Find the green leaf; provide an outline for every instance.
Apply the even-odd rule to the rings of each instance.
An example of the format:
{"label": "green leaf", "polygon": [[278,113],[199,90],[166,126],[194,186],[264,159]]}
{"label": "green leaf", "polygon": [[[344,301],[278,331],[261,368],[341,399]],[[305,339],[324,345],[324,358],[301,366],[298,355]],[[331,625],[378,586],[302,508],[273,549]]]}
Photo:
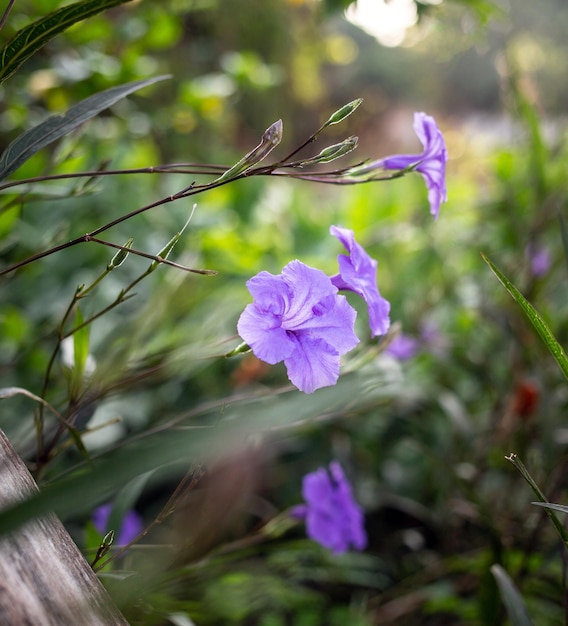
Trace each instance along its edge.
{"label": "green leaf", "polygon": [[64,475],[51,479],[38,494],[31,494],[28,500],[12,504],[0,511],[0,536],[13,530],[29,519],[53,511],[63,519],[90,511],[93,507],[112,498],[123,485],[144,473],[160,468],[160,478],[179,476],[179,466],[193,458],[201,458],[206,450],[208,463],[214,464],[216,460],[224,458],[251,434],[273,433],[275,428],[279,429],[305,423],[323,414],[342,414],[356,406],[376,406],[377,399],[392,392],[383,387],[369,392],[369,385],[377,383],[375,372],[369,378],[350,375],[343,375],[336,386],[322,389],[308,398],[295,390],[281,392],[240,402],[227,401],[222,408],[203,406],[203,415],[222,421],[222,437],[219,428],[188,429],[168,428],[128,439],[117,448],[92,459],[93,466],[83,463]]}
{"label": "green leaf", "polygon": [[529,485],[535,494],[540,499],[541,506],[545,506],[546,513],[554,525],[567,550],[568,550],[568,532],[553,511],[554,506],[558,506],[560,505],[546,506],[549,504],[543,492],[534,480],[526,467],[518,455],[512,453],[504,458],[514,465],[514,466]]}
{"label": "green leaf", "polygon": [[84,375],[88,357],[89,349],[89,329],[88,325],[82,326],[84,321],[83,316],[79,307],[77,307],[76,311],[74,327],[79,329],[73,333],[74,358],[73,373],[72,379],[76,385],[80,385]]}
{"label": "green leaf", "polygon": [[568,379],[568,358],[563,348],[554,336],[549,327],[544,320],[536,310],[520,292],[507,278],[486,256],[482,254],[483,259],[510,294],[519,305],[541,338],[552,354],[566,378]]}
{"label": "green leaf", "polygon": [[112,7],[131,1],[132,0],[85,0],[63,7],[30,24],[17,32],[0,52],[0,84],[16,71],[20,65],[54,37],[78,22],[84,20]]}
{"label": "green leaf", "polygon": [[568,506],[564,505],[555,504],[546,502],[532,502],[531,504],[538,506],[540,506],[544,508],[553,510],[564,513],[568,513]]}
{"label": "green leaf", "polygon": [[495,578],[508,614],[511,621],[512,626],[534,626],[534,625],[528,613],[522,597],[513,582],[503,568],[496,564],[491,567],[491,572]]}
{"label": "green leaf", "polygon": [[57,115],[51,116],[38,125],[26,131],[17,137],[6,149],[0,157],[0,180],[5,178],[16,170],[39,150],[68,133],[103,110],[111,106],[124,97],[144,87],[165,79],[170,76],[165,75],[143,80],[136,81],[102,91],[78,103],[72,107],[63,115]]}

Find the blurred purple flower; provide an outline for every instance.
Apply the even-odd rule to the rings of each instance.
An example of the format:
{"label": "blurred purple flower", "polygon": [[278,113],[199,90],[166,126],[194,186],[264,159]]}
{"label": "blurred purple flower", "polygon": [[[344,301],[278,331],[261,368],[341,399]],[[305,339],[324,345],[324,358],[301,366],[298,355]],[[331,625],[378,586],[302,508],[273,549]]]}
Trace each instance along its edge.
{"label": "blurred purple flower", "polygon": [[548,249],[543,247],[533,248],[529,246],[527,249],[527,254],[529,258],[532,275],[537,278],[541,278],[549,272],[551,265],[551,257]]}
{"label": "blurred purple flower", "polygon": [[436,322],[432,320],[423,321],[420,327],[420,335],[424,343],[430,345],[434,345],[439,343],[443,341],[443,337]]}
{"label": "blurred purple flower", "polygon": [[348,290],[356,293],[366,301],[369,315],[369,323],[373,337],[385,334],[390,326],[390,303],[380,295],[377,284],[377,261],[369,256],[362,246],[355,241],[354,234],[351,230],[335,226],[330,226],[330,233],[338,239],[349,252],[349,255],[338,255],[339,273],[331,278],[331,282],[340,290]]}
{"label": "blurred purple flower", "polygon": [[279,276],[262,271],[247,282],[247,287],[255,302],[248,305],[240,316],[237,327],[239,334],[258,358],[270,364],[284,361],[290,381],[303,392],[310,393],[319,388],[336,384],[339,374],[340,356],[352,349],[359,341],[354,332],[356,313],[343,296],[337,295],[337,289],[323,272],[295,260],[286,265]]}
{"label": "blurred purple flower", "polygon": [[407,360],[413,358],[418,352],[420,347],[419,342],[417,339],[404,334],[399,334],[392,340],[385,350],[386,353],[399,360]]}
{"label": "blurred purple flower", "polygon": [[338,462],[334,461],[329,465],[329,474],[324,467],[304,476],[302,493],[306,504],[297,506],[292,509],[292,515],[299,519],[305,519],[307,535],[311,539],[337,554],[347,551],[351,547],[357,550],[363,550],[368,542],[364,526],[364,516],[362,510],[354,500],[350,486]]}
{"label": "blurred purple flower", "polygon": [[[122,521],[120,529],[115,533],[114,545],[127,545],[141,533],[143,529],[143,523],[141,517],[133,510],[129,510],[125,515]],[[95,527],[101,534],[105,534],[110,530],[108,523],[112,510],[112,504],[108,504],[102,505],[95,509],[92,514],[92,520]]]}
{"label": "blurred purple flower", "polygon": [[417,111],[414,115],[414,129],[424,148],[423,153],[416,155],[396,155],[377,161],[372,164],[375,168],[382,168],[394,170],[401,170],[416,164],[415,170],[422,174],[427,185],[430,208],[430,213],[437,219],[441,203],[447,201],[447,194],[445,176],[446,172],[447,152],[443,136],[433,117]]}

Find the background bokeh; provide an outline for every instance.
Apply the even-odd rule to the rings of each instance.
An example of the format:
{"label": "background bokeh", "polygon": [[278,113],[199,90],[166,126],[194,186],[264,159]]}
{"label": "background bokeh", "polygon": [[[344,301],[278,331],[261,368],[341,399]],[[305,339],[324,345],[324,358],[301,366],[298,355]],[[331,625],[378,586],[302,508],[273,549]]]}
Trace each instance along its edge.
{"label": "background bokeh", "polygon": [[[365,99],[357,112],[319,138],[322,147],[357,134],[360,148],[346,162],[420,150],[411,122],[414,110],[434,115],[446,138],[448,199],[435,223],[429,214],[424,181],[416,174],[385,182],[338,188],[279,177],[253,177],[151,210],[110,230],[105,237],[120,245],[133,236],[135,248],[156,254],[183,225],[196,201],[196,212],[170,258],[189,267],[216,269],[217,276],[195,276],[163,265],[135,288],[136,295],[92,323],[88,350],[96,366],[75,398],[86,424],[104,426],[83,439],[97,461],[89,476],[77,450],[63,441],[60,452],[41,472],[39,485],[52,488],[54,506],[86,554],[101,541],[89,518],[94,507],[113,500],[120,512],[133,509],[150,524],[189,467],[207,467],[207,476],[145,540],[100,575],[131,624],[372,625],[495,625],[509,623],[489,566],[499,562],[517,583],[536,625],[564,624],[564,563],[560,544],[544,513],[529,504],[534,496],[504,456],[517,452],[551,501],[566,502],[567,387],[558,368],[516,306],[482,260],[481,251],[495,262],[543,315],[563,345],[568,337],[565,254],[561,224],[567,208],[566,83],[568,8],[564,0],[497,2],[481,0],[377,4],[414,6],[416,19],[391,47],[371,35],[368,13],[360,27],[345,16],[357,3],[334,0],[141,0],[107,11],[59,35],[0,87],[0,149],[29,127],[102,89],[165,73],[172,77],[129,96],[50,148],[42,150],[11,177],[17,179],[102,168],[127,169],[182,161],[230,165],[255,145],[270,123],[283,119],[281,157],[300,144],[340,106],[358,97]],[[369,339],[365,311],[354,298],[362,347],[346,358],[338,387],[307,396],[287,388],[284,366],[267,366],[248,354],[227,360],[221,356],[237,345],[236,320],[250,299],[244,282],[262,269],[275,273],[294,258],[333,274],[340,249],[328,232],[330,223],[352,228],[378,262],[380,291],[392,304],[393,335],[401,332],[418,340],[419,351],[406,361],[395,358]],[[0,258],[3,267],[87,232],[119,216],[209,177],[167,174],[127,174],[91,180],[65,179],[0,190]],[[0,289],[0,384],[41,393],[58,326],[78,285],[93,283],[114,252],[90,242],[41,260],[2,278]],[[364,553],[334,557],[279,519],[264,536],[258,527],[301,500],[301,476],[339,459],[365,512],[369,546]],[[32,467],[34,459],[34,405],[25,397],[0,402],[0,425]],[[106,307],[149,263],[132,255],[81,303],[84,318]],[[42,0],[18,0],[1,34],[4,43],[20,27],[65,3]],[[58,355],[45,398],[62,411],[69,408],[71,374]]]}

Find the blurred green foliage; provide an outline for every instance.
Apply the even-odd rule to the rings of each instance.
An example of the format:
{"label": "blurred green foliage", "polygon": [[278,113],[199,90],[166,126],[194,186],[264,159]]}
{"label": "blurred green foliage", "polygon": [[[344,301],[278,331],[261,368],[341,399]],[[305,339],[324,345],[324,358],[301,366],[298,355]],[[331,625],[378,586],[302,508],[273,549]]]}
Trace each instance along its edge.
{"label": "blurred green foliage", "polygon": [[[515,582],[536,625],[563,624],[562,559],[554,531],[542,511],[530,506],[532,494],[503,456],[517,452],[551,501],[566,502],[566,387],[559,370],[515,305],[478,254],[485,252],[539,310],[564,346],[568,339],[565,253],[558,223],[568,207],[565,180],[568,157],[563,120],[566,10],[563,2],[519,2],[509,11],[478,0],[429,5],[421,2],[414,46],[387,49],[345,20],[342,10],[349,2],[168,0],[127,3],[77,25],[51,41],[0,87],[1,148],[26,129],[102,89],[167,72],[173,78],[132,95],[27,162],[12,179],[108,168],[119,169],[192,161],[230,165],[256,144],[263,131],[279,117],[285,125],[281,156],[303,140],[346,101],[366,98],[358,112],[324,135],[330,144],[356,133],[362,142],[355,160],[417,149],[411,129],[412,109],[434,113],[444,130],[451,159],[448,170],[449,201],[435,224],[430,220],[422,178],[415,175],[388,183],[337,188],[278,178],[246,179],[197,197],[195,214],[170,258],[191,267],[217,269],[217,276],[190,275],[163,265],[136,286],[136,295],[94,322],[73,349],[85,372],[90,355],[97,368],[81,382],[58,353],[46,391],[48,402],[102,428],[83,437],[94,468],[66,440],[39,476],[43,495],[20,514],[56,508],[83,549],[94,548],[98,539],[86,519],[94,507],[108,500],[136,507],[150,524],[191,464],[226,470],[209,499],[206,482],[140,545],[100,573],[131,624],[168,624],[184,613],[197,624],[301,625],[494,625],[508,623],[490,567],[500,563]],[[277,273],[294,257],[333,274],[339,249],[328,233],[330,223],[351,227],[379,263],[379,285],[404,333],[423,339],[421,352],[402,364],[367,342],[345,360],[339,386],[308,397],[280,387],[287,382],[283,366],[266,367],[251,356],[220,358],[238,343],[235,321],[250,298],[243,283],[261,269]],[[174,193],[203,177],[171,174],[130,175],[60,180],[2,190],[0,256],[2,267],[90,231],[127,212]],[[90,242],[38,261],[1,279],[0,364],[3,387],[20,386],[41,394],[58,327],[79,285],[93,283],[115,252]],[[366,554],[331,557],[292,526],[264,536],[258,526],[300,500],[301,476],[335,457],[344,465],[366,514],[370,544]],[[110,230],[106,238],[121,245],[132,237],[134,248],[157,254],[190,216],[193,198],[153,209]],[[0,425],[32,466],[35,460],[34,405],[20,396],[0,403]],[[104,308],[148,267],[149,261],[131,255],[80,303],[84,320]],[[20,0],[2,30],[3,40],[55,7],[52,1]],[[551,254],[551,269],[541,277],[531,272],[531,253],[543,247]],[[365,309],[353,300],[359,312],[357,334],[367,338]],[[3,515],[4,529],[17,518]]]}

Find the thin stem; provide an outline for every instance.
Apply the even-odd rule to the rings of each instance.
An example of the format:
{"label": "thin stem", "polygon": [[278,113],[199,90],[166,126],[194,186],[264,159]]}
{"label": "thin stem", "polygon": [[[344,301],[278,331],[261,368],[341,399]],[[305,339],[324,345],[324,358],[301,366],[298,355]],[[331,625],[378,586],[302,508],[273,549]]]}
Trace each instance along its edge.
{"label": "thin stem", "polygon": [[72,173],[66,173],[40,176],[8,182],[0,185],[0,191],[25,184],[29,184],[59,180],[81,178],[94,178],[106,176],[112,176],[128,174],[156,174],[160,173],[173,174],[201,174],[218,175],[220,171],[228,170],[227,166],[211,164],[183,163],[166,164],[141,168],[85,171]]}
{"label": "thin stem", "polygon": [[306,140],[302,144],[287,155],[276,164],[275,163],[275,167],[281,166],[289,160],[303,149],[312,143],[314,143],[321,132],[328,126],[327,122],[324,124],[317,130]]}
{"label": "thin stem", "polygon": [[143,213],[149,210],[175,201],[184,198],[190,197],[207,190],[216,188],[244,177],[244,174],[240,174],[232,178],[221,181],[214,181],[208,184],[200,185],[191,184],[177,193],[154,202],[124,214],[96,229],[72,240],[31,256],[8,267],[0,271],[0,276],[10,273],[35,261],[66,249],[91,240],[99,234],[119,224]]}
{"label": "thin stem", "polygon": [[[47,366],[40,396],[45,399],[47,394],[52,369],[60,349],[61,343],[64,337],[64,330],[66,323],[78,300],[81,289],[77,288],[65,312],[57,330],[57,341],[49,360]],[[38,410],[35,422],[36,427],[37,449],[37,463],[39,468],[40,462],[45,453],[43,437],[44,417],[43,405],[41,405]]]}
{"label": "thin stem", "polygon": [[[274,164],[251,169],[226,179],[214,181],[200,185],[194,183],[174,194],[129,212],[86,234],[15,263],[0,271],[0,277],[42,258],[49,256],[55,253],[93,239],[99,234],[117,225],[149,210],[178,200],[196,195],[201,192],[219,187],[239,179],[256,175],[269,175],[284,176],[314,182],[339,185],[351,185],[383,180],[391,180],[405,175],[408,170],[402,170],[386,176],[373,176],[365,179],[355,178],[340,178],[351,168],[346,168],[311,174],[306,174],[299,172],[278,172],[279,168],[290,167],[285,163],[304,147],[316,139],[326,125],[324,125],[299,147],[282,160]],[[158,166],[133,170],[121,170],[79,173],[75,175],[71,174],[51,176],[50,179],[69,177],[105,175],[111,174],[130,173],[180,172],[171,168],[177,168],[180,164],[173,164],[169,166]],[[200,173],[217,174],[226,167],[206,165]],[[14,184],[22,184],[18,182],[0,186],[0,190]],[[47,180],[46,176],[27,180]],[[188,169],[182,173],[189,173]]]}
{"label": "thin stem", "polygon": [[92,568],[95,572],[100,570],[123,554],[134,544],[147,535],[150,530],[161,523],[174,512],[176,506],[179,500],[195,487],[205,474],[205,471],[201,465],[197,465],[197,467],[190,468],[178,485],[164,506],[152,522],[140,533],[135,538],[112,555],[101,564]]}
{"label": "thin stem", "polygon": [[[549,502],[528,471],[526,467],[516,454],[512,453],[504,458],[514,466],[529,485],[537,497],[540,502],[545,503],[550,503]],[[552,509],[546,508],[546,512],[554,525],[567,550],[568,550],[568,533]]]}
{"label": "thin stem", "polygon": [[203,275],[215,275],[219,272],[215,270],[201,269],[195,269],[176,263],[158,255],[154,255],[128,247],[117,244],[88,235],[86,241],[90,241],[140,256],[162,264],[168,265],[187,272]]}
{"label": "thin stem", "polygon": [[15,0],[10,0],[7,7],[6,8],[0,19],[0,29],[2,29],[12,9],[15,2]]}

